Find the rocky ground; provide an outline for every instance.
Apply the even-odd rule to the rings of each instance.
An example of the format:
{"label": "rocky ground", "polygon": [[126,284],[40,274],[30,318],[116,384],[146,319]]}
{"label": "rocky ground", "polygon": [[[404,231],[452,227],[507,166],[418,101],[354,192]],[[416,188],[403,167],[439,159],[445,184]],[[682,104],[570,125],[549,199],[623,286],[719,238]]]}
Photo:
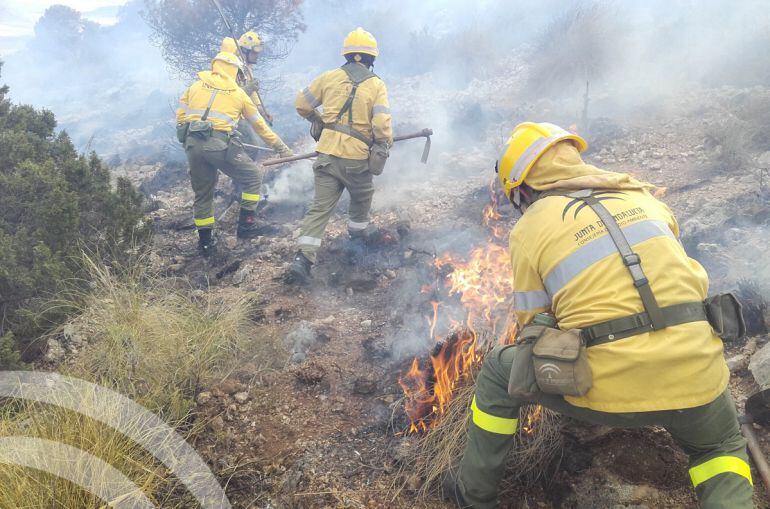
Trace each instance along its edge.
{"label": "rocky ground", "polygon": [[[245,353],[227,378],[198,394],[195,419],[205,427],[195,438],[196,447],[220,477],[235,507],[275,508],[370,507],[447,507],[438,499],[415,498],[421,481],[403,471],[401,463],[410,446],[398,379],[414,356],[426,353],[432,345],[428,322],[432,297],[419,290],[443,277],[432,264],[436,256],[448,253],[462,256],[491,238],[480,213],[489,200],[488,186],[497,149],[492,141],[472,151],[442,151],[425,168],[417,162],[418,150],[395,157],[377,184],[374,218],[380,232],[369,246],[347,240],[344,202],[330,224],[310,287],[285,286],[282,277],[292,256],[306,202],[310,199],[308,163],[272,171],[265,180],[274,188],[289,175],[304,183],[293,187],[296,197],[276,192],[259,211],[271,232],[248,242],[234,237],[237,208],[228,206],[232,189],[224,177],[216,201],[221,252],[211,261],[198,258],[191,214],[192,195],[184,166],[164,165],[121,168],[149,196],[147,213],[156,226],[152,262],[163,274],[188,277],[195,292],[213,292],[225,299],[248,292],[259,305],[253,317],[255,336],[270,347]],[[770,152],[750,151],[731,167],[730,146],[719,137],[723,105],[747,99],[739,90],[720,90],[698,93],[654,114],[620,120],[603,119],[592,124],[593,147],[586,160],[606,169],[628,172],[659,186],[658,195],[672,207],[680,222],[684,246],[708,268],[717,291],[744,285],[755,297],[768,294],[770,275],[764,262],[770,213],[767,185]],[[503,502],[503,507],[690,507],[695,503],[687,475],[686,458],[659,429],[619,430],[567,425],[562,453],[540,482]],[[759,389],[750,373],[770,365],[765,307],[754,306],[754,338],[725,348],[732,375],[731,387],[740,409],[748,396]],[[770,452],[770,433],[756,425],[764,452]],[[757,506],[770,507],[757,476]],[[501,209],[506,229],[515,221],[511,210]],[[60,345],[50,345],[54,356],[65,353]]]}

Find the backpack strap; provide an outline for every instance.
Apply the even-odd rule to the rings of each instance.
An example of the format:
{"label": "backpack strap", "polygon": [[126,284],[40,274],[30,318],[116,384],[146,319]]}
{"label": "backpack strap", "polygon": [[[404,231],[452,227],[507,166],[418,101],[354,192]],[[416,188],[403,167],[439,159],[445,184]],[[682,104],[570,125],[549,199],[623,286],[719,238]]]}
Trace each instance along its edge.
{"label": "backpack strap", "polygon": [[626,237],[616,219],[607,209],[593,194],[592,190],[584,190],[571,194],[570,196],[584,201],[599,217],[603,222],[607,231],[620,254],[633,280],[644,306],[645,310],[649,316],[653,331],[666,328],[666,321],[653,293],[641,265],[641,257],[633,251]]}
{"label": "backpack strap", "polygon": [[[324,125],[324,127],[345,134],[365,143],[370,149],[373,144],[373,140],[359,131],[352,127],[353,120],[352,111],[352,107],[357,90],[360,84],[377,75],[362,65],[347,63],[340,68],[346,73],[352,84],[351,90],[345,102],[336,117],[335,121]],[[339,122],[347,112],[348,121],[346,125]]]}
{"label": "backpack strap", "polygon": [[594,195],[591,189],[576,191],[554,190],[540,193],[537,200],[550,196],[562,196],[581,200],[589,206],[603,222],[633,280],[636,289],[642,301],[645,311],[631,315],[606,321],[583,328],[581,334],[588,347],[593,346],[684,323],[708,320],[703,302],[687,302],[664,307],[659,306],[642,268],[640,256],[634,252],[616,219]]}
{"label": "backpack strap", "polygon": [[200,120],[202,121],[206,121],[206,118],[207,119],[215,98],[219,91],[218,89],[214,89],[211,95],[206,108]]}

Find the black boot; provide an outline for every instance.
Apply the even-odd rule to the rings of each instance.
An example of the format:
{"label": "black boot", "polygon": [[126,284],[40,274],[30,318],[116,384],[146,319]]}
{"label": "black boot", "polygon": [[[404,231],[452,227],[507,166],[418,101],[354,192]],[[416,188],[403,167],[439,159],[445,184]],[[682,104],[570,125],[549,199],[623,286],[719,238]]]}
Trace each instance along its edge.
{"label": "black boot", "polygon": [[464,499],[459,481],[458,481],[456,472],[451,468],[440,475],[440,492],[443,499],[452,503],[454,507],[465,509],[471,507]]}
{"label": "black boot", "polygon": [[241,208],[239,218],[237,230],[237,237],[243,239],[254,238],[265,233],[265,227],[258,224],[255,211],[247,210]]}
{"label": "black boot", "polygon": [[287,275],[287,283],[306,284],[311,278],[310,270],[313,263],[299,250],[295,255]]}
{"label": "black boot", "polygon": [[198,244],[199,250],[204,257],[208,258],[216,253],[216,240],[214,236],[211,228],[199,228],[198,231],[199,239]]}

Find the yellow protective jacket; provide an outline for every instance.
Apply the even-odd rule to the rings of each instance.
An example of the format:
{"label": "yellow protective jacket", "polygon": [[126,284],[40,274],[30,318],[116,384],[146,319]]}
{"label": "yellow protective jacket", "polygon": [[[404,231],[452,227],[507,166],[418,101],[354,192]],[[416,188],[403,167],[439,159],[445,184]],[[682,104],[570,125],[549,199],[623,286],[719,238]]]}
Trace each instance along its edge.
{"label": "yellow protective jacket", "polygon": [[200,119],[204,113],[213,91],[218,90],[207,119],[211,121],[215,130],[226,132],[230,132],[237,126],[239,118],[244,117],[260,137],[271,146],[280,141],[279,137],[273,132],[259,113],[255,104],[235,82],[235,76],[230,76],[230,70],[236,68],[215,60],[212,71],[205,71],[198,73],[199,80],[192,84],[184,93],[180,100],[179,107],[176,112],[177,123],[182,123]]}
{"label": "yellow protective jacket", "polygon": [[[552,310],[562,329],[580,328],[645,311],[630,275],[603,224],[591,208],[568,197],[546,196],[529,206],[510,234],[510,250],[515,291],[514,308],[520,324],[528,324],[537,312]],[[639,412],[689,408],[709,403],[722,393],[728,382],[729,372],[723,357],[722,343],[706,321],[697,321],[642,334],[588,348],[588,358],[593,374],[593,386],[584,397],[565,397],[570,404],[606,412]],[[643,269],[660,307],[681,303],[703,301],[708,291],[708,277],[702,265],[688,257],[678,239],[679,229],[671,210],[649,193],[650,186],[622,174],[605,172],[583,162],[571,142],[562,142],[548,150],[538,161],[525,182],[535,189],[553,188],[553,182],[560,182],[561,189],[575,189],[587,180],[593,182],[595,190],[604,189],[602,203],[617,219],[634,250],[641,257]]]}
{"label": "yellow protective jacket", "polygon": [[[315,114],[319,114],[324,123],[333,123],[347,100],[352,88],[352,83],[344,70],[338,68],[321,74],[307,87],[298,93],[295,102],[296,111],[305,118],[310,118]],[[385,83],[376,76],[365,81],[359,85],[352,105],[353,128],[367,137],[372,137],[376,140],[392,144],[391,116]],[[369,158],[369,148],[364,142],[348,135],[329,129],[324,129],[316,147],[318,152],[344,158],[360,160]],[[347,124],[348,118],[347,113],[340,119],[340,123]],[[321,113],[315,109],[322,105]]]}

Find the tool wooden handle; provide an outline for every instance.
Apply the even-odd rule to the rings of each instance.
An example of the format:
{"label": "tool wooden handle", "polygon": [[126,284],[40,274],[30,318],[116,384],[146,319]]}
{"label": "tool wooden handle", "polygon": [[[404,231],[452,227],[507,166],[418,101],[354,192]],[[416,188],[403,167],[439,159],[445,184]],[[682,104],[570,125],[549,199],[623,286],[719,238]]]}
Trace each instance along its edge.
{"label": "tool wooden handle", "polygon": [[770,468],[765,457],[764,456],[751,423],[741,423],[741,429],[747,441],[748,449],[767,492],[770,493]]}
{"label": "tool wooden handle", "polygon": [[415,133],[397,136],[393,138],[394,142],[423,137],[428,137],[433,134],[433,130],[429,128],[425,128],[420,131]]}
{"label": "tool wooden handle", "polygon": [[[263,162],[261,166],[270,166],[316,157],[319,152],[312,152],[310,153],[306,153],[283,158],[271,159]],[[428,138],[433,134],[433,130],[429,128],[426,128],[414,133],[398,136],[393,138],[394,142],[423,137]]]}
{"label": "tool wooden handle", "polygon": [[275,165],[306,159],[312,158],[317,156],[319,152],[312,152],[310,153],[301,154],[288,157],[272,159],[263,162],[262,165],[265,166],[270,166]]}

